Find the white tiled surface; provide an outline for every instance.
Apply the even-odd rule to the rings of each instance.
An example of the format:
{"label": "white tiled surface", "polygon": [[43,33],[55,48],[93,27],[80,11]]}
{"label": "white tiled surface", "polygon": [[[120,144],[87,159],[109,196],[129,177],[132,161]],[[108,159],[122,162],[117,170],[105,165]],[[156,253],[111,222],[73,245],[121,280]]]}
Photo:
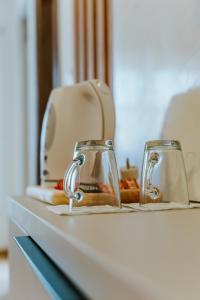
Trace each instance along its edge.
{"label": "white tiled surface", "polygon": [[6,260],[0,260],[0,300],[4,300],[6,298],[3,298],[7,295],[9,286],[9,268],[8,261]]}

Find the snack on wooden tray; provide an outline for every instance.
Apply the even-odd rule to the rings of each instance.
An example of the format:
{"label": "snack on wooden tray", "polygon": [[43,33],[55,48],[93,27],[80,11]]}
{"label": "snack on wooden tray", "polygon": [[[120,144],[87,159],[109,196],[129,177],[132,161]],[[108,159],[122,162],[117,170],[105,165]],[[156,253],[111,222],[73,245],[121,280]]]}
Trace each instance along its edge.
{"label": "snack on wooden tray", "polygon": [[[117,201],[110,186],[100,183],[88,184],[90,183],[80,183],[79,186],[79,191],[80,189],[83,195],[83,199],[78,203],[76,200],[74,203],[75,206],[79,206],[106,205],[114,205],[118,202]],[[62,190],[62,192],[64,187],[63,180],[64,179],[60,179],[54,188],[58,190]],[[67,196],[66,195],[67,203],[68,204],[69,204],[69,200]]]}
{"label": "snack on wooden tray", "polygon": [[135,178],[131,178],[133,179],[122,179],[120,180],[120,184],[121,202],[124,203],[130,203],[139,202],[139,197],[140,191],[139,186]]}
{"label": "snack on wooden tray", "polygon": [[64,181],[65,180],[61,179],[60,180],[59,179],[54,187],[54,189],[60,190],[64,190]]}
{"label": "snack on wooden tray", "polygon": [[[79,206],[92,205],[102,205],[106,204],[113,205],[116,201],[114,196],[108,185],[107,185],[100,183],[93,184],[93,185],[85,183],[80,183],[79,187],[82,191],[84,195],[84,197],[82,201],[78,204]],[[140,192],[138,184],[136,180],[137,179],[131,178],[133,179],[126,179],[120,180],[120,188],[121,202],[124,203],[128,203],[139,202],[139,192]],[[54,188],[58,190],[63,190],[63,179],[60,179]]]}
{"label": "snack on wooden tray", "polygon": [[121,179],[120,182],[120,189],[125,190],[123,189],[128,189],[139,188],[139,186],[135,178],[130,178],[132,179]]}

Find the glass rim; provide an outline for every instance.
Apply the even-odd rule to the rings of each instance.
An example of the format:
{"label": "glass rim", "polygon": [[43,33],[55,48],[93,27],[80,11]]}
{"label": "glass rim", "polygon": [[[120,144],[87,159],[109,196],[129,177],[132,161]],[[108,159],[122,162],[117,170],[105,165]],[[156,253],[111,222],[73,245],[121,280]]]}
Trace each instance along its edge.
{"label": "glass rim", "polygon": [[166,148],[170,149],[179,150],[181,151],[182,150],[180,142],[177,140],[152,140],[145,143],[145,150],[148,150],[156,148],[162,148],[160,149]]}
{"label": "glass rim", "polygon": [[76,150],[87,147],[92,147],[90,148],[97,147],[105,147],[110,150],[113,150],[113,144],[112,140],[84,140],[86,141],[82,141],[76,142],[75,148]]}

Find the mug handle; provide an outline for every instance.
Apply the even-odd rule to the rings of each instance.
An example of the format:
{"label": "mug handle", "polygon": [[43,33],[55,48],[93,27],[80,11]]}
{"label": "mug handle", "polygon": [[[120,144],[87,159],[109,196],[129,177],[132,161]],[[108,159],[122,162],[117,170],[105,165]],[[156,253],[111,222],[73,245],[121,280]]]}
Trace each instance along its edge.
{"label": "mug handle", "polygon": [[78,166],[84,165],[83,164],[85,160],[84,155],[80,154],[77,158],[73,159],[72,163],[66,171],[64,177],[64,191],[66,196],[69,196],[69,210],[72,210],[74,200],[79,201],[83,200],[83,196],[81,192],[79,191],[75,192],[74,189],[73,177],[75,172],[76,171],[78,170]]}
{"label": "mug handle", "polygon": [[147,174],[145,186],[145,194],[151,199],[155,201],[159,199],[161,195],[161,193],[159,189],[155,186],[152,183],[152,177],[154,169],[154,168],[158,163],[160,159],[159,153],[155,152],[154,152],[152,153],[151,154],[148,163],[149,164],[147,170]]}

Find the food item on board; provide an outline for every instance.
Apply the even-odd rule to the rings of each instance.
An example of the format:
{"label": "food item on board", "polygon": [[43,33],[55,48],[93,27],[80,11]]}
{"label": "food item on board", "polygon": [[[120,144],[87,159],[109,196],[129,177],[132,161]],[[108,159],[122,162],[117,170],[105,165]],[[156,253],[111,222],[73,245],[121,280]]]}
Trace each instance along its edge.
{"label": "food item on board", "polygon": [[[133,179],[121,179],[120,182],[120,191],[121,199],[122,203],[128,203],[139,202],[139,186],[135,178],[131,178]],[[79,189],[81,189],[84,193],[84,195],[88,198],[89,202],[98,198],[98,202],[100,198],[101,197],[111,197],[108,195],[112,195],[112,191],[111,187],[105,184],[101,183],[90,184],[86,183],[82,183],[79,185]],[[63,179],[59,179],[57,183],[54,188],[58,190],[63,190],[64,186],[64,184]]]}
{"label": "food item on board", "polygon": [[140,193],[139,186],[136,179],[134,178],[130,178],[132,179],[121,179],[120,182],[120,186],[121,202],[124,203],[128,203],[139,202],[139,195]]}
{"label": "food item on board", "polygon": [[130,189],[139,188],[139,186],[135,178],[130,178],[132,179],[121,179],[120,182],[120,189]]}
{"label": "food item on board", "polygon": [[60,190],[64,190],[64,180],[63,179],[59,179],[57,182],[57,183],[54,187],[54,189]]}

